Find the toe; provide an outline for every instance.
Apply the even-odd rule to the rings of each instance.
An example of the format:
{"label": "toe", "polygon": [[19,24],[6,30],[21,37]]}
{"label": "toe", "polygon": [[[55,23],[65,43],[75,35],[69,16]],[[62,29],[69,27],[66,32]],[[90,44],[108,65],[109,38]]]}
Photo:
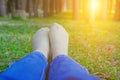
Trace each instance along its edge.
{"label": "toe", "polygon": [[49,28],[41,28],[41,29],[37,31],[39,32],[48,32],[49,30]]}
{"label": "toe", "polygon": [[53,23],[51,27],[51,32],[60,32],[65,34],[68,35],[67,31],[63,28],[63,26],[57,23]]}

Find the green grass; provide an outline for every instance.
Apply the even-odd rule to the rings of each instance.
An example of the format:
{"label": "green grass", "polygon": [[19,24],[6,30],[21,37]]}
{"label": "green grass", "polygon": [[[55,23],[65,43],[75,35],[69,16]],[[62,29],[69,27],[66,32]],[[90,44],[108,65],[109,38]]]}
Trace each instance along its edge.
{"label": "green grass", "polygon": [[79,21],[74,21],[69,19],[72,17],[67,17],[67,19],[62,19],[61,15],[55,15],[55,16],[47,18],[41,18],[33,19],[21,20],[4,18],[0,18],[0,21],[4,21],[8,23],[6,24],[0,25],[0,71],[7,69],[10,64],[11,63],[15,61],[20,59],[31,52],[32,52],[31,41],[32,41],[32,37],[36,31],[40,28],[45,27],[50,27],[50,26],[53,22],[57,22],[63,25],[68,32],[69,34],[70,39],[69,42],[69,55],[79,63],[88,68],[89,72],[95,75],[100,77],[103,80],[120,80],[120,23],[118,22],[114,22],[110,21],[105,23],[101,22],[97,22],[93,24],[86,23],[86,22],[81,20]]}

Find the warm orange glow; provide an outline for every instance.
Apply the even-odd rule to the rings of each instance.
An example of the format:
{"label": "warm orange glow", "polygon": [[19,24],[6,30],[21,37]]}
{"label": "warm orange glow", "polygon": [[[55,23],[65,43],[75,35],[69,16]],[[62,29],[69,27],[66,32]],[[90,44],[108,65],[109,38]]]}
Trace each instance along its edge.
{"label": "warm orange glow", "polygon": [[90,3],[90,21],[93,22],[95,21],[96,15],[99,8],[99,4],[98,0],[91,0]]}

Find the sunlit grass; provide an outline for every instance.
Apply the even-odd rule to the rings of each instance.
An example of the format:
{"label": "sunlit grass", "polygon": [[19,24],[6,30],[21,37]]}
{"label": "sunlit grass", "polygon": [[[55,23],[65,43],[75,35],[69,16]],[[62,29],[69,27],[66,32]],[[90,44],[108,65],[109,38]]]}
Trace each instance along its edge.
{"label": "sunlit grass", "polygon": [[[3,20],[9,23],[2,25],[0,25],[0,71],[2,71],[6,69],[9,65],[12,62],[19,59],[28,54],[32,51],[31,43],[32,37],[37,30],[42,27],[50,27],[50,26],[53,22],[57,22],[63,25],[68,32],[70,37],[69,46],[69,55],[78,62],[84,66],[87,67],[90,72],[91,73],[98,76],[102,78],[102,80],[119,80],[120,78],[119,73],[120,75],[120,33],[119,35],[120,29],[120,23],[118,22],[105,22],[107,23],[100,22],[96,22],[93,24],[88,23],[82,20],[78,21],[71,20],[70,21],[71,17],[67,15],[71,15],[71,13],[67,14],[68,13],[57,15],[47,18],[40,18],[24,20],[20,20],[8,19],[10,20],[6,19],[0,18],[0,20]],[[64,19],[61,18],[66,18]]]}

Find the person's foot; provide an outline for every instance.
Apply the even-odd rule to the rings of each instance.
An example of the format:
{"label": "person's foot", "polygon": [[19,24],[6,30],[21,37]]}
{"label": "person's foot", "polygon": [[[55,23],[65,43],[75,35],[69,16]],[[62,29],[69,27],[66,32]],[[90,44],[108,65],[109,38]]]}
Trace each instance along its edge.
{"label": "person's foot", "polygon": [[49,40],[48,36],[49,30],[48,28],[43,28],[39,30],[38,30],[35,35],[34,34],[32,45],[33,43],[33,49],[34,51],[38,51],[42,53],[43,53],[43,54],[48,60],[49,48]]}
{"label": "person's foot", "polygon": [[55,23],[51,26],[50,35],[49,33],[51,45],[51,49],[53,56],[52,54],[53,60],[56,56],[63,55],[68,55],[68,34],[64,28],[60,25],[56,23]]}

